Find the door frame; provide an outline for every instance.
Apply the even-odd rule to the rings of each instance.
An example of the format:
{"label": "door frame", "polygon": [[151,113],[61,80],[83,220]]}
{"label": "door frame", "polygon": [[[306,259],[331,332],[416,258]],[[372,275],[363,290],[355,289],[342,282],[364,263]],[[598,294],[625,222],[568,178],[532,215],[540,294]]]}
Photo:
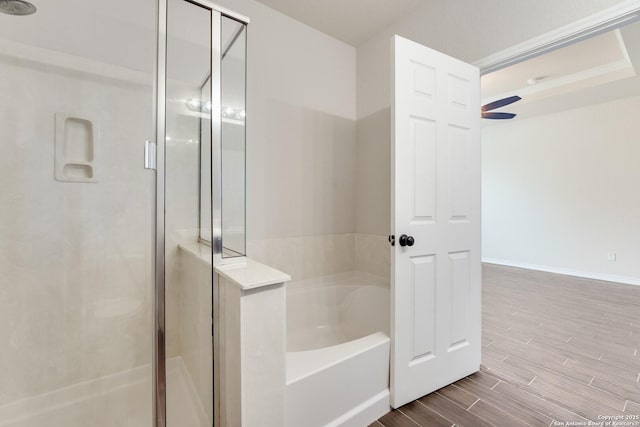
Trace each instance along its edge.
{"label": "door frame", "polygon": [[564,26],[510,47],[472,63],[479,68],[481,76],[542,55],[606,32],[640,20],[640,0],[626,0],[617,5]]}
{"label": "door frame", "polygon": [[[568,24],[559,28],[540,35],[485,57],[472,63],[480,69],[480,75],[482,76],[537,57],[590,38],[640,21],[640,0],[625,0],[614,6]],[[485,262],[484,257],[481,262]]]}
{"label": "door frame", "polygon": [[[543,55],[590,38],[640,21],[640,0],[625,0],[616,5],[530,39],[489,55],[472,63],[479,68],[481,77],[491,73]],[[485,258],[481,258],[483,263]]]}

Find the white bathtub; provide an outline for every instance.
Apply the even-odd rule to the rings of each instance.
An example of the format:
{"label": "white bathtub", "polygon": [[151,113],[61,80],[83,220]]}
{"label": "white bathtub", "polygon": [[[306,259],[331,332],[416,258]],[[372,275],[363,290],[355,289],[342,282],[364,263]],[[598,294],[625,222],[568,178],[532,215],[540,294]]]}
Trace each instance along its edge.
{"label": "white bathtub", "polygon": [[287,285],[287,358],[286,427],[346,426],[364,427],[389,411],[389,293],[387,285],[355,274],[349,274],[336,277],[304,282],[293,282]]}

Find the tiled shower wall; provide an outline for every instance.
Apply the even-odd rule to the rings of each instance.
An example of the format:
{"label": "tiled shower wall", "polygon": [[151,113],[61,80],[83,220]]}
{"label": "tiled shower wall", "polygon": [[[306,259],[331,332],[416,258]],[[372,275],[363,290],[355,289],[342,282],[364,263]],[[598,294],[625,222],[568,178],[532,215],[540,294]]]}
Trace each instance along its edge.
{"label": "tiled shower wall", "polygon": [[[152,174],[141,166],[142,143],[151,129],[151,87],[65,73],[51,67],[6,58],[0,59],[0,116],[3,122],[0,132],[0,278],[0,340],[2,347],[0,354],[0,405],[27,397],[150,363],[151,359],[150,291],[152,256]],[[95,153],[96,183],[61,182],[54,181],[54,115],[59,112],[90,117],[100,124],[100,140]]]}
{"label": "tiled shower wall", "polygon": [[359,271],[388,279],[390,258],[389,245],[387,241],[390,217],[390,180],[389,109],[385,110],[372,117],[357,122],[319,112],[282,104],[273,106],[268,115],[271,122],[285,122],[287,117],[296,118],[285,127],[272,127],[266,135],[267,143],[274,145],[274,149],[264,152],[265,158],[255,158],[251,144],[249,149],[248,190],[247,254],[252,258],[290,274],[294,281],[355,271]]}
{"label": "tiled shower wall", "polygon": [[250,257],[291,275],[294,280],[301,280],[321,276],[332,275],[355,270],[356,264],[355,254],[356,240],[355,232],[329,235],[318,235],[278,239],[268,239],[248,242],[248,253]]}
{"label": "tiled shower wall", "polygon": [[390,267],[391,247],[388,242],[388,236],[391,231],[391,177],[390,110],[387,108],[357,120],[357,152],[356,180],[357,186],[356,219],[356,229],[357,235],[356,252],[357,270],[390,280]]}
{"label": "tiled shower wall", "polygon": [[318,277],[356,271],[365,273],[385,279],[389,279],[390,269],[390,257],[389,246],[386,236],[357,233],[345,233],[341,234],[307,236],[294,238],[276,239],[270,239],[248,242],[247,250],[251,258],[259,261],[291,275],[294,280],[303,280]]}

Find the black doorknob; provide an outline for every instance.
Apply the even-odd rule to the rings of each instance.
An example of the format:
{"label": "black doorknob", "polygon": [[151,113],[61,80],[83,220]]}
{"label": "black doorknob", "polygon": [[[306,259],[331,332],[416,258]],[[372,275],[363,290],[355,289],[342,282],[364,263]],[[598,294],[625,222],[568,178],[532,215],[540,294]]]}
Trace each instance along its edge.
{"label": "black doorknob", "polygon": [[399,237],[399,242],[400,246],[413,246],[415,242],[415,240],[412,236],[408,236],[405,234],[404,234]]}

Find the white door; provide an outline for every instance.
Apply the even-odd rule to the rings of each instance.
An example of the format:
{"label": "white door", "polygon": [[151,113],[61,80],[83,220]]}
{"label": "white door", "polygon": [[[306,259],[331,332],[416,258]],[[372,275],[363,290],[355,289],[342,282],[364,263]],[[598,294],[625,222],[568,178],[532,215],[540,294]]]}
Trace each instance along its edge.
{"label": "white door", "polygon": [[479,70],[475,67],[395,35],[392,41],[393,70],[392,75],[392,224],[396,242],[392,252],[391,398],[393,407],[398,407],[477,371],[480,365],[481,331],[480,192],[480,94]]}

